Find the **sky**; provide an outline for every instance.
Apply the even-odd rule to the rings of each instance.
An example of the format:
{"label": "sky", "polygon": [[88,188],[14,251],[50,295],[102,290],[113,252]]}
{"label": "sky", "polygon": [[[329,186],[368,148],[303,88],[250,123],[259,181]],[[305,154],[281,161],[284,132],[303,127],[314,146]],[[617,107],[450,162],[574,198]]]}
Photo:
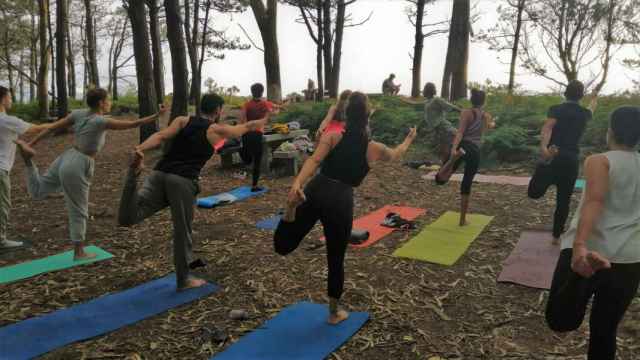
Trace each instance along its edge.
{"label": "sky", "polygon": [[[401,94],[409,95],[411,85],[411,73],[412,61],[410,57],[414,41],[414,27],[408,22],[405,10],[409,3],[404,0],[359,0],[348,8],[355,20],[365,19],[371,13],[371,20],[362,26],[345,29],[340,87],[372,93],[380,92],[382,81],[392,72],[397,75],[396,84],[402,84]],[[316,81],[316,57],[315,44],[310,37],[305,25],[295,21],[299,16],[299,9],[288,6],[280,6],[278,12],[278,33],[283,96],[295,91],[299,93],[306,87],[307,79],[311,78]],[[212,78],[220,85],[226,87],[236,86],[241,89],[240,95],[248,95],[251,84],[266,81],[262,52],[254,48],[244,51],[227,51],[225,60],[211,60],[205,63],[202,79]],[[489,78],[495,83],[504,84],[508,82],[508,64],[509,52],[499,53],[488,50],[486,44],[472,42],[470,50],[469,81],[483,83]],[[430,81],[440,87],[447,48],[447,34],[426,39],[423,54],[422,83]],[[259,31],[251,10],[231,16],[217,14],[214,19],[216,29],[227,29],[228,35],[235,35],[249,43],[238,24],[242,25],[257,44],[262,45]],[[634,72],[622,65],[622,59],[636,55],[632,49],[620,51],[612,65],[609,79],[603,93],[611,93],[631,88]],[[474,28],[475,32],[493,26],[497,19],[497,0],[475,0],[480,17]],[[519,68],[516,80],[528,91],[547,92],[553,89],[553,82],[528,74],[525,70]],[[450,18],[452,0],[437,0],[434,5],[428,7],[429,14],[424,22],[436,22]],[[171,92],[170,55],[167,47],[165,51],[166,83],[167,91]]]}

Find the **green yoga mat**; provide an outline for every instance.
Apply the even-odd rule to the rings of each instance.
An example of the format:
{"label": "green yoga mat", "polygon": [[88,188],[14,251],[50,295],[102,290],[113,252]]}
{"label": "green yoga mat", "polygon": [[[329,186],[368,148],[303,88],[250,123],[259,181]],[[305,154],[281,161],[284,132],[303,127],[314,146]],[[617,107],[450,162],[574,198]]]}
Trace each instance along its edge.
{"label": "green yoga mat", "polygon": [[473,241],[484,229],[491,221],[493,217],[481,215],[468,215],[467,219],[471,224],[464,227],[459,227],[459,213],[448,212],[443,215],[435,222],[425,227],[416,237],[412,239],[402,247],[394,252],[393,256],[420,260],[445,265],[451,266],[462,256]]}
{"label": "green yoga mat", "polygon": [[80,265],[96,262],[112,258],[113,255],[95,246],[87,246],[84,251],[94,253],[97,255],[94,259],[79,261],[73,261],[73,251],[71,251],[32,261],[18,264],[2,268],[0,268],[0,284],[8,283],[32,277],[41,274],[65,269]]}

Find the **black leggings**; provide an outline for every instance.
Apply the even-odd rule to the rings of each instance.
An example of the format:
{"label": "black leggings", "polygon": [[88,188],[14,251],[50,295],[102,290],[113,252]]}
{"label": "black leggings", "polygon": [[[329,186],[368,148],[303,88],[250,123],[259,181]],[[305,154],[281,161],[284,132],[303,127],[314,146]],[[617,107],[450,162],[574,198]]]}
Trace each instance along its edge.
{"label": "black leggings", "polygon": [[295,222],[280,221],[274,236],[275,251],[281,255],[286,255],[294,251],[305,237],[312,229],[318,220],[322,222],[326,242],[328,269],[328,294],[331,298],[339,299],[343,293],[344,279],[344,258],[352,229],[354,200],[352,187],[318,174],[312,179],[305,189],[307,200],[297,208]]}
{"label": "black leggings", "polygon": [[554,159],[549,165],[543,164],[538,165],[530,182],[528,190],[528,196],[533,199],[538,199],[544,196],[549,188],[553,185],[557,186],[556,207],[554,215],[553,234],[554,238],[559,238],[564,231],[566,222],[570,211],[571,197],[573,193],[579,170],[579,163],[577,155],[565,155],[561,154]]}
{"label": "black leggings", "polygon": [[[465,163],[465,168],[463,178],[461,185],[461,195],[470,195],[473,180],[479,169],[480,161],[480,150],[477,145],[467,141],[462,141],[458,147],[458,149],[463,149],[466,154],[455,162],[452,171],[455,172],[460,167],[463,162]],[[435,180],[438,185],[443,185],[449,182],[439,179],[437,175]]]}
{"label": "black leggings", "polygon": [[588,304],[593,296],[593,301],[590,317],[590,334],[588,356],[588,360],[614,360],[616,352],[616,340],[617,328],[630,304],[637,293],[640,280],[640,263],[630,264],[612,264],[612,269],[602,270],[589,279],[582,277],[571,270],[572,249],[566,249],[561,252],[553,279],[546,310],[546,319],[550,328],[557,332],[567,332],[577,330],[583,322]]}
{"label": "black leggings", "polygon": [[263,135],[261,132],[251,131],[242,136],[242,148],[240,152],[240,155],[243,161],[247,165],[253,163],[252,184],[253,187],[257,187],[260,178],[261,170],[261,165],[263,154]]}

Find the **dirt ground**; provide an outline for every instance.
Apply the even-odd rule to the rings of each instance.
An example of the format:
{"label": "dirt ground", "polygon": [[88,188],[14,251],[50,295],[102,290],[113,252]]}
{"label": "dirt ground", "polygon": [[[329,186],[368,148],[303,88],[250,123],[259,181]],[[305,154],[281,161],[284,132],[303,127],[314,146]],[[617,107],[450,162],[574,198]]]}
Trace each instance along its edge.
{"label": "dirt ground", "polygon": [[[371,319],[356,335],[332,355],[331,359],[492,359],[584,359],[588,329],[586,322],[580,331],[567,335],[556,335],[546,328],[543,315],[547,293],[539,290],[495,282],[503,262],[513,248],[522,230],[530,226],[550,224],[554,195],[550,193],[544,200],[533,201],[526,198],[526,188],[475,184],[471,208],[473,212],[496,217],[455,266],[447,267],[392,257],[391,253],[415,234],[398,232],[363,250],[348,250],[344,304],[349,310],[370,312]],[[194,223],[196,256],[204,258],[209,264],[203,275],[221,285],[221,292],[103,336],[68,346],[45,355],[42,359],[207,359],[224,349],[290,304],[305,300],[326,302],[326,262],[324,249],[308,250],[320,235],[319,227],[308,237],[299,249],[287,258],[280,257],[272,250],[272,233],[255,228],[255,221],[271,216],[283,203],[292,178],[268,179],[263,182],[270,190],[266,195],[214,210],[196,210]],[[117,228],[115,218],[129,149],[137,142],[137,131],[109,133],[106,148],[98,158],[92,188],[88,240],[116,255],[111,260],[61,271],[2,286],[0,293],[0,327],[89,300],[105,294],[124,290],[172,272],[170,213],[166,210],[132,229]],[[438,187],[419,178],[425,172],[396,165],[373,170],[356,193],[356,215],[365,214],[389,203],[428,208],[427,215],[417,219],[420,227],[432,222],[447,210],[457,210],[458,184]],[[1,256],[0,267],[70,250],[63,199],[55,198],[38,202],[28,199],[24,178],[24,166],[17,160],[13,174],[13,205],[10,234],[31,239],[34,245],[28,249]],[[635,301],[619,333],[618,347],[620,359],[637,359],[640,348],[640,301]],[[231,171],[221,171],[218,159],[213,159],[202,172],[201,189],[205,195],[226,191],[245,182],[231,178]],[[47,140],[38,146],[37,162],[42,170],[71,143],[68,135]],[[230,321],[227,313],[233,309],[244,309],[250,312],[250,320]],[[217,342],[206,334],[215,328],[229,335],[225,341]],[[154,161],[147,159],[148,169]]]}

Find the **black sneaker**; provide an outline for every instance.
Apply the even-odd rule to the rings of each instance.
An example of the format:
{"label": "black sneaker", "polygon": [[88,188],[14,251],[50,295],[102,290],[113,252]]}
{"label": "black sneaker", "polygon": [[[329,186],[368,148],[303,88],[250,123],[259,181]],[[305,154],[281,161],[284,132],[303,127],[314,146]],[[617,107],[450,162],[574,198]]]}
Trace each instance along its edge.
{"label": "black sneaker", "polygon": [[393,228],[405,230],[412,230],[416,229],[415,224],[411,221],[404,219],[399,215],[395,213],[388,213],[381,225],[385,227]]}

